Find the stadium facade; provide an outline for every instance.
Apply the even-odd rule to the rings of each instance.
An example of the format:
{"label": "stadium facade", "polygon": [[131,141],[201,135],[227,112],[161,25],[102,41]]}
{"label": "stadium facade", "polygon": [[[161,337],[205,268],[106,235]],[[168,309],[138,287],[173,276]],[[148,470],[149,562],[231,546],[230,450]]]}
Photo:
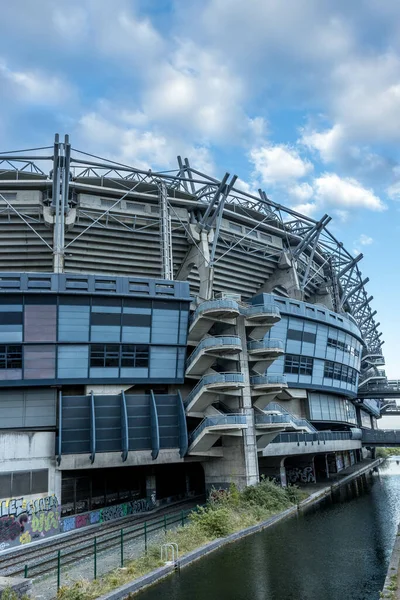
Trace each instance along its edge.
{"label": "stadium facade", "polygon": [[376,427],[379,401],[357,397],[360,386],[384,378],[381,336],[359,266],[362,255],[355,257],[326,229],[330,219],[326,214],[319,222],[270,201],[261,189],[254,195],[236,187],[237,178],[226,173],[221,181],[200,172],[178,156],[178,169],[164,173],[142,171],[72,149],[67,135],[62,143],[56,135],[54,146],[0,155],[0,465],[1,519],[14,524],[15,536],[0,526],[1,541],[12,545],[22,542],[16,523],[21,514],[44,516],[32,534],[45,535],[95,522],[101,510],[144,510],[156,502],[198,494],[213,487],[255,484],[263,474],[277,479],[283,484],[309,482],[328,477],[362,457],[361,429]]}

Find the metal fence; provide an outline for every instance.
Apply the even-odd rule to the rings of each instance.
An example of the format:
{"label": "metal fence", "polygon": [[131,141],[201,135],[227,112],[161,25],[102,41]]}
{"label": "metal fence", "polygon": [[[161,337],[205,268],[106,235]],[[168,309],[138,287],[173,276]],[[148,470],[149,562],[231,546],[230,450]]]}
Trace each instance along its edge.
{"label": "metal fence", "polygon": [[150,543],[161,542],[166,531],[180,526],[184,526],[189,516],[196,508],[184,510],[135,525],[112,530],[92,537],[88,540],[80,538],[71,545],[53,552],[44,550],[45,558],[32,561],[20,567],[24,577],[34,579],[34,593],[49,598],[54,598],[55,586],[58,591],[62,585],[69,584],[82,579],[96,579],[118,567],[123,568],[128,561],[146,554]]}

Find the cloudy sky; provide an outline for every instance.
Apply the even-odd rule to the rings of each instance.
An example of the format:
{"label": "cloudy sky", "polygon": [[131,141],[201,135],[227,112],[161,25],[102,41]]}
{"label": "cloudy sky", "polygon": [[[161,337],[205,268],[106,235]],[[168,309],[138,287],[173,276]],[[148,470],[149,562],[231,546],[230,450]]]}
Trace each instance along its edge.
{"label": "cloudy sky", "polygon": [[188,157],[193,165],[221,177],[227,171],[237,174],[246,189],[264,188],[271,199],[318,218],[326,212],[334,218],[330,228],[352,253],[364,252],[361,270],[370,277],[368,292],[374,295],[373,309],[377,309],[383,335],[389,377],[400,377],[398,361],[399,311],[400,166],[399,159],[400,125],[400,1],[394,0],[208,0],[73,0],[63,3],[46,0],[16,0],[3,5],[0,26],[0,138],[4,150],[51,144],[54,132],[70,134],[73,146],[140,167],[164,168],[175,167],[177,153]]}

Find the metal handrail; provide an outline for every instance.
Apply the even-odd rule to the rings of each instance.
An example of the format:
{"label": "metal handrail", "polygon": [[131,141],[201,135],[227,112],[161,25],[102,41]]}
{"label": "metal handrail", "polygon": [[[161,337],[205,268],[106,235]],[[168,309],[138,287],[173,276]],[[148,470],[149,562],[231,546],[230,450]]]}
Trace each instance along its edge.
{"label": "metal handrail", "polygon": [[229,425],[234,424],[246,424],[246,415],[240,414],[230,414],[228,415],[218,415],[208,416],[204,418],[201,422],[189,436],[189,445],[193,443],[194,439],[196,439],[205,428],[213,426]]}
{"label": "metal handrail", "polygon": [[204,348],[217,346],[232,345],[236,345],[241,347],[241,339],[239,336],[231,335],[217,335],[204,338],[190,355],[187,359],[186,366],[188,366],[193,360]]}
{"label": "metal handrail", "polygon": [[251,376],[250,379],[250,384],[252,385],[256,385],[265,383],[272,384],[280,384],[284,385],[287,384],[287,380],[285,376],[283,375],[259,375],[255,376]]}
{"label": "metal handrail", "polygon": [[249,305],[240,307],[240,312],[245,316],[247,316],[267,313],[268,314],[274,316],[280,317],[280,312],[278,308],[275,304],[271,303],[263,303],[265,304]]}
{"label": "metal handrail", "polygon": [[276,349],[278,348],[282,350],[284,349],[284,345],[282,340],[274,339],[264,339],[260,340],[252,340],[247,343],[248,350],[265,349]]}
{"label": "metal handrail", "polygon": [[206,385],[217,383],[226,383],[231,382],[244,383],[244,377],[243,373],[235,372],[225,372],[223,373],[207,374],[203,376],[200,380],[188,395],[184,401],[184,405],[188,406],[192,400],[196,395],[200,389]]}
{"label": "metal handrail", "polygon": [[290,424],[291,422],[290,416],[288,414],[272,415],[256,413],[255,416],[255,425],[262,424],[267,424],[282,423]]}
{"label": "metal handrail", "polygon": [[239,312],[239,306],[237,302],[231,299],[217,299],[215,300],[209,300],[202,303],[197,307],[191,316],[190,322],[194,322],[198,316],[202,314],[204,311],[215,308],[216,309],[220,308],[221,309],[230,309]]}
{"label": "metal handrail", "polygon": [[341,432],[321,431],[314,433],[298,433],[286,432],[278,434],[272,441],[271,443],[283,443],[294,442],[298,443],[303,442],[313,442],[338,441],[353,440],[351,431]]}
{"label": "metal handrail", "polygon": [[265,408],[264,410],[275,410],[285,414],[289,415],[290,418],[293,424],[299,427],[307,428],[313,432],[317,432],[317,429],[306,419],[297,417],[292,413],[278,403],[274,402],[270,402]]}

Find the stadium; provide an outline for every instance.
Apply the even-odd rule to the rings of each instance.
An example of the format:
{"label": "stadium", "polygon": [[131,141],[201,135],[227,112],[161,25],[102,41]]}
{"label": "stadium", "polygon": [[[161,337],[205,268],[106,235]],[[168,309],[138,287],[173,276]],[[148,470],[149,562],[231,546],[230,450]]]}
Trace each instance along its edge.
{"label": "stadium", "polygon": [[[53,146],[0,154],[0,381],[1,451],[0,498],[45,499],[42,509],[57,504],[60,520],[86,514],[88,525],[96,509],[130,503],[143,507],[201,494],[214,488],[253,485],[265,474],[284,485],[321,481],[363,458],[362,431],[376,428],[380,402],[366,392],[372,382],[385,381],[381,334],[359,265],[363,255],[354,257],[330,232],[328,214],[317,221],[271,201],[263,190],[252,193],[239,187],[237,176],[226,173],[220,180],[196,170],[187,159],[177,158],[177,169],[163,172],[143,171],[72,148],[67,135],[62,142],[57,134]],[[2,514],[14,515],[8,502]]]}

